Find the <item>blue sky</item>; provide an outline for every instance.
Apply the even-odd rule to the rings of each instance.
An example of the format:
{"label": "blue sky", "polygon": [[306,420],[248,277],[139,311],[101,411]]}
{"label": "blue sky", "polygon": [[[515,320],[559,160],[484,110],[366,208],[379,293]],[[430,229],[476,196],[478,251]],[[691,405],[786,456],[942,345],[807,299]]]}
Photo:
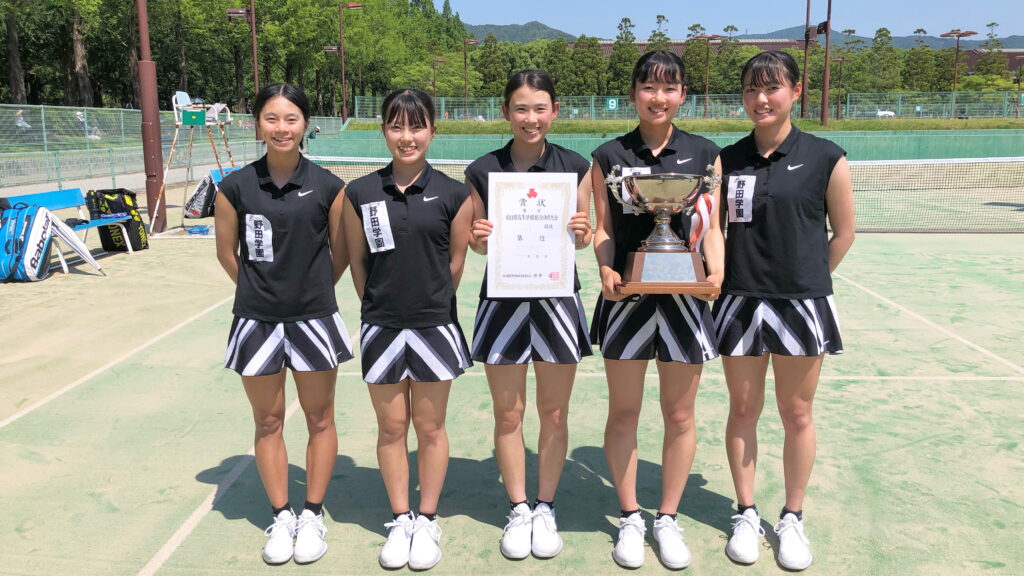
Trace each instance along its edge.
{"label": "blue sky", "polygon": [[[682,1],[656,2],[649,0],[616,1],[608,0],[449,0],[452,8],[467,24],[522,24],[534,20],[574,35],[586,34],[603,38],[614,38],[620,18],[629,17],[632,21],[638,38],[645,39],[656,26],[656,14],[668,17],[667,30],[672,39],[684,39],[689,26],[698,22],[710,33],[721,33],[724,27],[731,24],[739,29],[739,33],[760,34],[805,23],[806,0],[777,0],[773,2],[727,1]],[[833,30],[854,29],[859,36],[871,37],[878,28],[887,27],[894,36],[909,36],[918,28],[923,28],[933,37],[954,28],[978,31],[978,36],[970,39],[983,39],[988,30],[985,24],[999,22],[996,32],[999,37],[1024,34],[1024,0],[832,0]],[[816,23],[826,19],[828,0],[811,0],[811,22]],[[434,0],[439,9],[444,0]]]}

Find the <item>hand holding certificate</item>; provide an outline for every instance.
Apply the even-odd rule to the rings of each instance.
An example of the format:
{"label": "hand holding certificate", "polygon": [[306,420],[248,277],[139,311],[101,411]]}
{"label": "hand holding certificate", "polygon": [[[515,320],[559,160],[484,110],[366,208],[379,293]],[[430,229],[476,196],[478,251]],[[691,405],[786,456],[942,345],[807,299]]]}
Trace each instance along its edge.
{"label": "hand holding certificate", "polygon": [[487,293],[489,297],[511,297],[534,298],[572,296],[574,288],[575,238],[568,228],[571,217],[576,211],[577,175],[572,173],[490,173],[488,188],[488,218],[494,227],[488,243]]}

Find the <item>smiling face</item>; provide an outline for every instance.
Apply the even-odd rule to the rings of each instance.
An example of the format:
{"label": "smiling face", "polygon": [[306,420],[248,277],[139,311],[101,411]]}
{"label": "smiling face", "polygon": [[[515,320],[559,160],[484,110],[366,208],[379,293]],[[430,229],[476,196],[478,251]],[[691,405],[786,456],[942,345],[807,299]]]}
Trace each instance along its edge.
{"label": "smiling face", "polygon": [[802,88],[799,82],[792,85],[784,81],[779,81],[757,86],[745,82],[743,88],[743,100],[745,112],[754,123],[756,127],[766,127],[790,121],[792,107],[796,100],[800,98]]}
{"label": "smiling face", "polygon": [[557,102],[552,102],[551,96],[547,91],[535,89],[527,85],[523,85],[512,92],[506,104],[502,106],[503,115],[509,122],[515,140],[525,144],[534,145],[542,143],[550,127],[553,120],[557,117],[559,106]]}
{"label": "smiling face", "polygon": [[260,133],[267,146],[268,152],[287,153],[297,152],[304,133],[309,123],[303,116],[301,109],[295,104],[283,96],[277,96],[268,100],[259,113],[259,125]]}
{"label": "smiling face", "polygon": [[405,115],[400,115],[383,125],[382,129],[385,137],[386,145],[395,163],[410,166],[414,166],[425,161],[427,152],[436,131],[434,124],[418,122]]}
{"label": "smiling face", "polygon": [[634,103],[641,123],[652,125],[660,125],[671,122],[685,98],[686,92],[685,87],[679,83],[652,81],[638,82],[630,89],[630,100]]}

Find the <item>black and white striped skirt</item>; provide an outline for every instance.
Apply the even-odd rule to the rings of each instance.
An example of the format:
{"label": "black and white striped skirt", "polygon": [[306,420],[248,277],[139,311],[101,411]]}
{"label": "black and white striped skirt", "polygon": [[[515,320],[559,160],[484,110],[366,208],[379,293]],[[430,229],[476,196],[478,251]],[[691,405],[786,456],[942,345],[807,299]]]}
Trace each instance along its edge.
{"label": "black and white striped skirt", "polygon": [[347,334],[347,330],[339,313],[316,319],[293,322],[267,322],[239,317],[234,318],[230,331],[225,360],[225,366],[244,376],[260,376],[276,374],[286,367],[295,371],[306,372],[330,370],[353,358],[352,347]]}
{"label": "black and white striped skirt", "polygon": [[759,356],[768,353],[790,356],[817,356],[824,353],[841,354],[843,349],[838,316],[832,296],[803,299],[768,299],[725,294],[716,302],[713,312],[715,330],[720,354],[728,356]]}
{"label": "black and white striped skirt", "polygon": [[473,343],[473,359],[493,365],[524,364],[534,361],[567,364],[580,362],[582,357],[593,355],[583,305],[578,293],[570,297],[529,299],[525,300],[503,300],[481,299],[475,321]]}
{"label": "black and white striped skirt", "polygon": [[599,346],[605,358],[628,360],[649,360],[656,357],[660,360],[696,364],[703,363],[718,356],[712,332],[710,309],[706,302],[688,295],[673,294],[669,295],[644,295],[619,301],[608,301],[599,296],[591,331],[591,337]]}
{"label": "black and white striped skirt", "polygon": [[436,382],[454,379],[472,365],[464,337],[458,324],[454,323],[436,327],[413,329],[396,329],[362,323],[360,336],[363,380],[371,384],[394,384],[407,379],[420,382]]}

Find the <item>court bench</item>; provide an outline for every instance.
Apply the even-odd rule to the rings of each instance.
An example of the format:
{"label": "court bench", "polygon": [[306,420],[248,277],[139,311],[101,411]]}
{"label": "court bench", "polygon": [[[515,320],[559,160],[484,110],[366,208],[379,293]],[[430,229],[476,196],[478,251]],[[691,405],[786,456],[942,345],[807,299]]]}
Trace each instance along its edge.
{"label": "court bench", "polygon": [[[21,202],[31,205],[36,205],[46,208],[52,212],[72,208],[77,209],[78,219],[87,221],[70,227],[75,231],[84,231],[81,241],[85,242],[89,230],[103,226],[116,226],[120,228],[123,238],[129,238],[125,223],[132,220],[132,216],[127,214],[122,217],[101,218],[92,220],[88,220],[85,195],[79,187],[67,189],[13,196],[8,198],[12,205]],[[127,251],[132,254],[131,242],[126,241]]]}

